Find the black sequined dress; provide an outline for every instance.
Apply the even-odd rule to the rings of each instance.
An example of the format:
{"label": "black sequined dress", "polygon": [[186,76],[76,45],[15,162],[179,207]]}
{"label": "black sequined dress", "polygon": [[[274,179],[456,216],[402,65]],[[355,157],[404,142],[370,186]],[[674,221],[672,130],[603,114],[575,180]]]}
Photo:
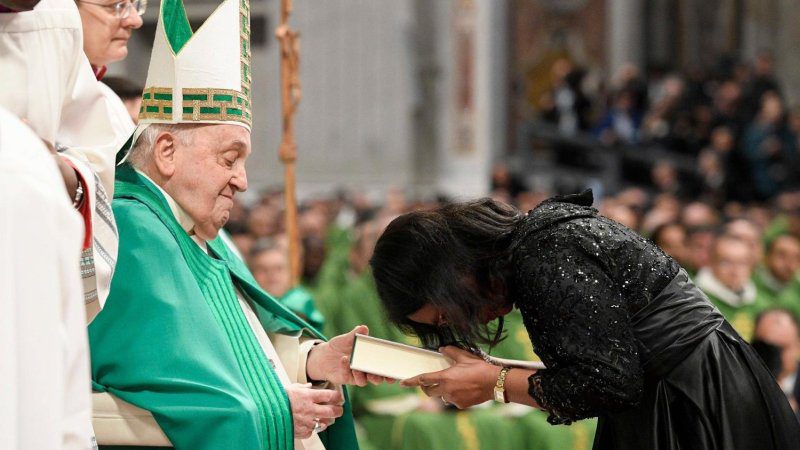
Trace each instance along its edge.
{"label": "black sequined dress", "polygon": [[730,449],[743,450],[800,449],[800,425],[775,381],[753,350],[737,334],[673,259],[635,232],[601,216],[591,206],[591,191],[581,194],[548,200],[528,214],[514,235],[512,295],[523,316],[535,350],[548,368],[530,377],[529,392],[540,405],[550,412],[549,422],[559,424],[594,416],[600,417],[594,448],[624,450]]}

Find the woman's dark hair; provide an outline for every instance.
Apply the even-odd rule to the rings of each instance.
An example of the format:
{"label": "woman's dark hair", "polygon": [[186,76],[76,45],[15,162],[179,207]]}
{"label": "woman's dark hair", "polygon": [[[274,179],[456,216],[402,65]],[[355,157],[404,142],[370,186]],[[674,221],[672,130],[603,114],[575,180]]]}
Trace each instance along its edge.
{"label": "woman's dark hair", "polygon": [[[402,215],[390,223],[377,242],[370,262],[378,293],[387,312],[389,320],[405,332],[419,336],[424,346],[434,348],[450,343],[474,348],[480,343],[493,345],[501,340],[502,323],[495,331],[482,324],[480,314],[488,307],[498,307],[507,304],[507,286],[511,252],[512,235],[522,215],[515,208],[488,198],[468,202],[451,204],[427,211],[417,211]],[[448,328],[416,323],[407,317],[427,304],[431,304],[442,311],[447,320]]]}

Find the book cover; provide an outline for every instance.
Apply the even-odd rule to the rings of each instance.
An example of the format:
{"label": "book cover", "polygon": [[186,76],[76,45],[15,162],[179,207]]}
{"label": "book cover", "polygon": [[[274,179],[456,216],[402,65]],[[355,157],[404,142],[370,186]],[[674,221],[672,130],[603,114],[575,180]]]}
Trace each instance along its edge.
{"label": "book cover", "polygon": [[404,344],[364,335],[356,334],[350,359],[350,369],[401,380],[409,378],[425,373],[440,371],[453,366],[453,361],[440,353]]}
{"label": "book cover", "polygon": [[[449,368],[454,364],[453,360],[438,352],[407,345],[370,336],[356,334],[350,358],[350,369],[400,380],[410,378],[425,373],[435,372]],[[541,362],[535,362],[504,359],[489,356],[477,355],[485,358],[487,362],[497,365],[518,368],[538,370],[546,368]]]}

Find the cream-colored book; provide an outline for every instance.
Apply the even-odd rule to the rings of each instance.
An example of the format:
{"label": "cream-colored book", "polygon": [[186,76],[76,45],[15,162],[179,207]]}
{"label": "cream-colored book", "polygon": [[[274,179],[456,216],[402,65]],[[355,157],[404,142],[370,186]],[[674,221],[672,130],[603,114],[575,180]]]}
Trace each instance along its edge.
{"label": "cream-colored book", "polygon": [[[386,377],[402,380],[426,373],[435,372],[446,369],[452,366],[455,362],[441,353],[366,335],[356,334],[350,360],[350,369]],[[505,366],[530,369],[543,369],[544,365],[539,362],[512,360],[489,357],[492,363]]]}
{"label": "cream-colored book", "polygon": [[440,353],[404,344],[364,335],[356,334],[350,360],[350,369],[386,377],[402,380],[426,373],[435,372],[449,368],[453,365],[453,361]]}

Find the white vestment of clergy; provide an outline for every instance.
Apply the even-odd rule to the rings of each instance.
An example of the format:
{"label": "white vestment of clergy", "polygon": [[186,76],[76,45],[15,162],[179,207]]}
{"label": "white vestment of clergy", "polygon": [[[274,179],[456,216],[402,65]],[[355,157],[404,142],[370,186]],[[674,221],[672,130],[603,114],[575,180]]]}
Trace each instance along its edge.
{"label": "white vestment of clergy", "polygon": [[0,449],[57,449],[82,450],[92,448],[90,380],[86,331],[78,262],[83,232],[82,221],[70,202],[53,156],[32,130],[0,105],[0,378]]}
{"label": "white vestment of clergy", "polygon": [[91,236],[90,244],[81,257],[88,322],[95,316],[107,296],[117,253],[118,238],[109,202],[113,195],[116,153],[133,133],[134,126],[121,101],[106,87],[97,81],[83,50],[82,23],[74,0],[43,0],[32,11],[0,14],[0,71],[3,75],[3,82],[0,86],[0,104],[27,123],[41,139],[63,150],[61,154],[79,173],[85,187],[84,198],[89,204]]}

